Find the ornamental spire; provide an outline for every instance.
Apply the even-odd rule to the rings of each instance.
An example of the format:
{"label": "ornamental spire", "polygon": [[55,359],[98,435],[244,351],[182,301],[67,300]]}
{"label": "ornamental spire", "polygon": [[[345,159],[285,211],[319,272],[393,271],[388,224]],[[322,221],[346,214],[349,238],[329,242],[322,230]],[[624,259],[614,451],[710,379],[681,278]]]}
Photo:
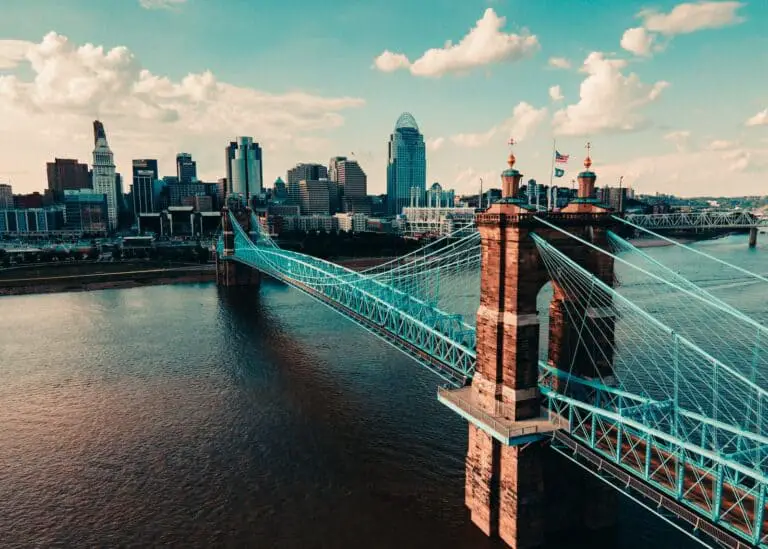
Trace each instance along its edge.
{"label": "ornamental spire", "polygon": [[589,170],[592,164],[591,155],[591,142],[587,142],[585,146],[585,147],[587,151],[587,155],[584,161],[584,166],[586,170]]}
{"label": "ornamental spire", "polygon": [[510,148],[510,153],[507,162],[510,169],[512,169],[516,161],[516,159],[513,153],[513,148],[516,143],[517,142],[513,139],[515,138],[510,138],[508,142],[508,144]]}

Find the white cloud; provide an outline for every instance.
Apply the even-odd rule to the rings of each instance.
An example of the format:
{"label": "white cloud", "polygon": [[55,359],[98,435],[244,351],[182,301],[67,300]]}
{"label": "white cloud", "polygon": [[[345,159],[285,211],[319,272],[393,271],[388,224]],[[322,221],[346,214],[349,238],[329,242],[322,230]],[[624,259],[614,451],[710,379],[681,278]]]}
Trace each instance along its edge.
{"label": "white cloud", "polygon": [[738,144],[737,142],[725,140],[714,140],[707,145],[706,149],[712,151],[721,151],[731,149],[737,146]]}
{"label": "white cloud", "polygon": [[441,137],[431,138],[427,139],[426,144],[428,150],[433,151],[437,151],[443,146],[445,142],[445,138]]}
{"label": "white cloud", "polygon": [[664,139],[672,143],[676,146],[677,150],[682,152],[687,149],[691,135],[691,132],[687,130],[680,130],[676,131],[670,132],[663,136]]}
{"label": "white cloud", "polygon": [[571,69],[571,64],[569,60],[565,58],[561,57],[550,57],[548,61],[549,66],[554,68],[565,69]]}
{"label": "white cloud", "polygon": [[699,2],[683,3],[676,6],[667,14],[658,12],[654,10],[643,10],[638,15],[643,21],[643,26],[648,30],[670,36],[690,33],[701,30],[718,28],[743,22],[744,18],[736,13],[738,9],[746,4],[735,1],[697,1]]}
{"label": "white cloud", "polygon": [[561,89],[560,85],[554,85],[549,88],[549,95],[552,100],[556,102],[564,99]]}
{"label": "white cloud", "polygon": [[520,102],[513,110],[512,116],[501,123],[482,133],[460,133],[451,137],[451,141],[458,146],[469,148],[475,148],[487,145],[493,138],[502,134],[499,138],[507,140],[511,137],[517,142],[522,142],[546,119],[548,111],[546,107],[538,109],[525,102]]}
{"label": "white cloud", "polygon": [[183,4],[188,0],[139,0],[139,4],[146,9],[173,9],[178,7]]}
{"label": "white cloud", "polygon": [[0,40],[0,70],[12,69],[25,59],[30,43],[22,40],[12,40]]}
{"label": "white cloud", "polygon": [[[654,156],[635,157],[628,161],[609,164],[599,166],[597,171],[600,179],[614,182],[620,176],[624,176],[624,183],[643,193],[665,192],[685,196],[700,196],[704,195],[725,196],[764,194],[763,183],[755,174],[764,172],[768,167],[768,145],[741,146],[737,143],[721,141],[714,141],[705,148]],[[723,151],[718,154],[715,149]]]}
{"label": "white cloud", "polygon": [[457,167],[453,181],[456,191],[462,193],[479,193],[480,181],[482,179],[484,190],[501,187],[500,176],[502,169],[485,171],[479,171],[472,167]]}
{"label": "white cloud", "polygon": [[413,75],[424,77],[439,77],[451,73],[464,73],[474,68],[501,62],[513,62],[531,55],[540,48],[537,37],[526,33],[519,34],[508,34],[501,31],[506,21],[505,17],[499,17],[492,8],[487,8],[483,16],[469,32],[456,45],[448,41],[443,48],[433,48],[426,51],[422,56],[411,63],[406,55],[386,50],[375,59],[373,66],[385,72],[390,72],[407,67]]}
{"label": "white cloud", "polygon": [[393,72],[402,68],[407,68],[411,65],[406,55],[391,52],[386,50],[375,59],[373,67],[383,72]]}
{"label": "white cloud", "polygon": [[478,148],[486,145],[497,135],[498,127],[494,126],[488,131],[480,133],[461,133],[451,136],[451,141],[455,144],[461,147],[472,148]]}
{"label": "white cloud", "polygon": [[[313,133],[338,127],[345,123],[341,111],[363,105],[364,100],[350,97],[322,97],[298,91],[277,94],[221,82],[209,71],[189,75],[177,81],[149,73],[126,47],[117,47],[109,50],[89,44],[78,47],[64,36],[51,32],[38,43],[26,43],[24,66],[0,78],[0,132],[13,132],[16,138],[0,149],[0,164],[10,171],[44,165],[48,155],[70,154],[84,160],[90,157],[93,141],[88,136],[92,120],[97,117],[104,122],[119,163],[122,154],[157,155],[161,161],[186,148],[211,151],[210,177],[219,177],[223,168],[219,153],[226,141],[237,135],[251,135],[258,140],[266,140],[281,148],[322,144]],[[40,135],[44,128],[54,128],[68,138]],[[0,40],[0,52],[9,50],[6,41]],[[27,182],[39,187],[39,181]]]}
{"label": "white cloud", "polygon": [[753,126],[768,125],[768,108],[759,112],[750,118],[745,122],[746,126]]}
{"label": "white cloud", "polygon": [[581,136],[603,133],[633,131],[645,126],[648,120],[639,112],[643,107],[657,99],[668,83],[661,80],[650,86],[642,83],[637,75],[632,73],[626,76],[621,72],[626,66],[626,61],[615,59],[607,59],[601,52],[593,52],[586,58],[582,70],[588,74],[580,87],[580,101],[556,112],[553,119],[554,130],[558,135]]}
{"label": "white cloud", "polygon": [[631,28],[624,32],[621,41],[621,47],[639,56],[651,56],[652,50],[659,51],[663,49],[663,45],[657,43],[658,34],[670,37],[681,34],[687,34],[701,30],[718,28],[743,22],[745,19],[737,14],[737,10],[746,4],[735,1],[698,1],[678,4],[668,13],[663,13],[653,10],[642,10],[637,15],[643,22],[641,27]]}
{"label": "white cloud", "polygon": [[646,29],[641,27],[627,29],[621,38],[621,47],[626,50],[638,56],[651,56],[651,49],[654,41],[655,35],[648,33]]}

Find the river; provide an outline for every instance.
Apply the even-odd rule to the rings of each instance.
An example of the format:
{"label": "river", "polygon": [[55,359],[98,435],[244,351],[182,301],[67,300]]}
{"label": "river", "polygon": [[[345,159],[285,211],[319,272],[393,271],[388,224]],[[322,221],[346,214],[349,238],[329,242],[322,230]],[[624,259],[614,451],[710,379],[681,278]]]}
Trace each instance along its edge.
{"label": "river", "polygon": [[[504,545],[487,538],[471,524],[463,502],[467,423],[436,402],[435,392],[439,379],[329,309],[278,283],[266,281],[258,293],[249,290],[222,292],[213,284],[195,284],[0,298],[0,547],[140,547],[164,545],[180,547],[374,548],[403,547],[496,548]],[[621,501],[618,539],[579,545],[586,547],[695,547],[699,546],[629,501]],[[763,250],[747,250],[745,236],[701,244],[702,249],[761,272],[768,270]],[[656,248],[648,252],[674,261],[675,248]]]}

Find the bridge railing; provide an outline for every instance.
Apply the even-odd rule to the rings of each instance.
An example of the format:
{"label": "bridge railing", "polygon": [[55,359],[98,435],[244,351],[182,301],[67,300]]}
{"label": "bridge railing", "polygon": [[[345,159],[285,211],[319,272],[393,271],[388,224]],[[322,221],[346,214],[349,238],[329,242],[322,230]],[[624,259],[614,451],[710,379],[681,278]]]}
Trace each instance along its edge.
{"label": "bridge railing", "polygon": [[657,214],[627,214],[623,217],[629,222],[644,228],[667,229],[678,229],[697,228],[704,229],[727,228],[745,228],[768,225],[768,219],[763,219],[745,211],[734,212],[728,211],[706,211],[704,212],[681,212]]}
{"label": "bridge railing", "polygon": [[[451,373],[450,381],[461,384],[473,375],[475,366],[475,350],[467,345],[467,335],[472,327],[456,320],[456,315],[451,315],[385,284],[338,265],[316,258],[274,247],[261,247],[254,244],[237,223],[233,223],[235,230],[235,259],[267,273],[315,297],[321,297],[324,302],[366,328],[375,327],[400,340],[419,352],[409,353],[435,372],[434,366],[441,365],[444,370]],[[434,320],[430,325],[429,318]]]}
{"label": "bridge railing", "polygon": [[[650,415],[642,415],[643,409],[665,410],[666,403],[656,403],[604,385],[599,381],[582,379],[541,362],[540,367],[540,388],[551,412],[567,419],[567,434],[576,442],[724,529],[753,544],[760,545],[767,539],[764,523],[768,489],[768,480],[763,470],[756,469],[718,449],[718,441],[738,446],[766,447],[767,440],[759,434],[747,432],[686,410],[676,410],[683,420],[672,423],[655,424]],[[567,379],[568,395],[553,390],[552,378]]]}

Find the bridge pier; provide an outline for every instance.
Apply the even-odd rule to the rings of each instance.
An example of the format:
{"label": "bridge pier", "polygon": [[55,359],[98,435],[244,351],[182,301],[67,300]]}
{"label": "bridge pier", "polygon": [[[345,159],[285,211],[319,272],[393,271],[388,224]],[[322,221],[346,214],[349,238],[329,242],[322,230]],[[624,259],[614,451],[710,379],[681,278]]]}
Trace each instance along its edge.
{"label": "bridge pier", "polygon": [[[216,279],[217,285],[225,287],[246,286],[252,286],[259,287],[261,282],[261,273],[257,270],[249,267],[234,260],[235,250],[235,237],[229,214],[229,208],[225,206],[222,210],[222,226],[223,248],[221,258],[217,252],[215,259],[216,269]],[[245,218],[238,220],[248,234],[250,228],[250,216],[247,212]]]}
{"label": "bridge pier", "polygon": [[[503,442],[482,427],[483,416],[512,418],[519,423],[546,416],[538,386],[539,334],[540,327],[536,302],[539,291],[549,279],[531,235],[533,231],[551,241],[606,283],[613,285],[613,260],[536,221],[529,206],[516,199],[521,174],[513,169],[514,159],[511,155],[509,168],[502,175],[505,197],[476,218],[481,238],[482,261],[480,306],[477,313],[477,365],[471,388],[471,402],[483,411],[469,425],[465,500],[473,522],[487,535],[498,536],[514,549],[529,549],[538,547],[566,532],[609,528],[615,523],[616,495],[611,489],[577,469],[564,464],[561,457],[548,449],[546,437],[522,436]],[[568,361],[567,370],[586,377],[611,377],[611,356],[596,364],[586,358],[589,350],[579,339],[565,312],[566,294],[556,286],[551,306],[549,361],[556,363]],[[611,223],[610,210],[591,198],[595,175],[587,170],[579,176],[579,199],[563,215],[553,214],[549,221],[563,224],[586,240],[602,244],[607,241],[607,224]],[[604,324],[612,325],[612,317],[606,312],[591,310],[584,306],[581,310],[591,318],[599,317]]]}
{"label": "bridge pier", "polygon": [[749,248],[755,248],[757,244],[758,228],[756,227],[751,227],[749,231]]}

